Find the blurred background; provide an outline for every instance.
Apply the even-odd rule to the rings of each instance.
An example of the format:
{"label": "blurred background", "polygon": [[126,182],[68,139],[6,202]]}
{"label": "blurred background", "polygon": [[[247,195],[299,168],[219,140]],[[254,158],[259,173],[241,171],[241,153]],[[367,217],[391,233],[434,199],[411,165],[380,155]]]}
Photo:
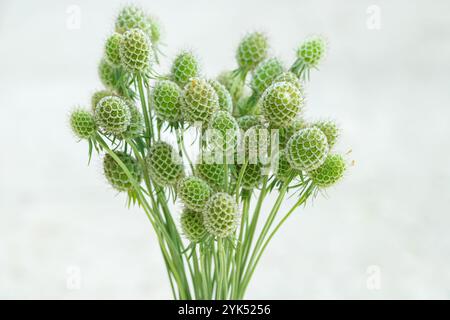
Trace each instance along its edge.
{"label": "blurred background", "polygon": [[[136,2],[160,18],[165,28],[166,58],[160,70],[165,73],[177,50],[191,48],[201,57],[204,74],[213,78],[222,70],[235,68],[234,52],[240,38],[249,30],[264,30],[269,34],[273,53],[290,65],[297,45],[310,34],[324,34],[329,40],[330,52],[320,71],[313,72],[308,88],[308,113],[309,118],[329,117],[337,119],[344,130],[338,150],[344,152],[352,150],[348,160],[356,160],[343,181],[294,214],[269,247],[254,276],[246,298],[305,299],[389,299],[450,298],[450,125],[450,1],[325,1],[273,0],[267,1],[195,0],[191,1],[154,0]],[[68,115],[75,105],[89,105],[91,93],[102,88],[97,76],[97,65],[102,55],[104,39],[112,32],[114,17],[124,1],[21,1],[1,0],[0,5],[0,137],[0,298],[40,298],[45,299],[114,298],[163,299],[172,297],[155,237],[143,211],[125,208],[125,197],[112,190],[102,177],[101,160],[97,158],[87,167],[87,143],[77,143],[68,126]]]}

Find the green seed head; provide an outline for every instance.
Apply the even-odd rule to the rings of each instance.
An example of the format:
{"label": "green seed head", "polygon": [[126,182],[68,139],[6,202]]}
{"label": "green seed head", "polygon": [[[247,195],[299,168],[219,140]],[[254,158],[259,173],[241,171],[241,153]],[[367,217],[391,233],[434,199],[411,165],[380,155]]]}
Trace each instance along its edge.
{"label": "green seed head", "polygon": [[183,115],[185,120],[189,123],[193,123],[198,121],[204,123],[208,123],[212,116],[219,108],[219,102],[218,95],[210,84],[206,80],[198,78],[192,78],[185,87],[184,91],[185,101],[183,108]]}
{"label": "green seed head", "polygon": [[142,134],[144,130],[144,123],[142,114],[140,112],[134,103],[131,99],[124,99],[128,106],[130,111],[130,123],[127,129],[122,135],[118,136],[118,138],[136,138],[142,135]]}
{"label": "green seed head", "polygon": [[119,13],[116,19],[115,26],[115,32],[122,34],[130,30],[135,28],[143,30],[148,36],[152,36],[152,27],[153,27],[151,18],[140,8],[136,6],[131,5],[123,7]]}
{"label": "green seed head", "polygon": [[182,231],[186,238],[192,242],[196,243],[200,242],[206,236],[207,232],[205,226],[204,227],[203,214],[200,212],[196,212],[185,208],[181,216],[181,227]]}
{"label": "green seed head", "polygon": [[207,203],[203,212],[204,223],[207,230],[210,234],[218,238],[225,238],[231,235],[235,230],[237,226],[238,214],[238,207],[233,197],[226,193],[221,193],[221,192],[213,195]]}
{"label": "green seed head", "polygon": [[120,55],[121,63],[125,69],[131,72],[141,72],[147,70],[149,67],[153,52],[151,48],[151,44],[148,37],[145,32],[139,29],[131,29],[123,34],[122,42],[121,40],[120,45]]}
{"label": "green seed head", "polygon": [[192,210],[199,211],[203,210],[207,201],[208,201],[211,195],[211,189],[205,181],[200,178],[193,176],[189,176],[191,177],[186,177],[180,180],[177,185],[177,193],[180,198],[186,207]]}
{"label": "green seed head", "polygon": [[231,95],[224,85],[222,85],[219,81],[215,80],[208,80],[208,82],[213,88],[217,94],[219,99],[219,109],[225,111],[230,112],[231,114],[233,107]]}
{"label": "green seed head", "polygon": [[304,96],[305,93],[304,86],[300,80],[298,78],[293,72],[283,72],[274,79],[273,83],[280,82],[288,82],[294,85],[301,93]]}
{"label": "green seed head", "polygon": [[[114,188],[120,191],[126,191],[132,189],[133,185],[132,180],[130,180],[125,172],[119,164],[115,161],[113,157],[108,154],[106,154],[103,161],[104,173],[107,179]],[[123,152],[115,152],[119,159],[124,163],[134,180],[139,184],[142,179],[142,171],[139,165],[138,161],[131,156]]]}
{"label": "green seed head", "polygon": [[183,92],[176,83],[169,80],[163,80],[156,83],[154,88],[152,97],[154,105],[155,112],[157,116],[160,120],[165,121],[172,123],[180,121],[182,118]]}
{"label": "green seed head", "polygon": [[262,97],[262,111],[266,119],[273,128],[282,128],[291,125],[292,123],[303,108],[304,100],[300,91],[292,84],[288,82],[279,82],[271,85],[264,93]]}
{"label": "green seed head", "polygon": [[217,191],[221,190],[224,184],[225,178],[226,173],[223,165],[214,163],[202,163],[197,164],[195,168],[195,174],[207,182],[213,189]]}
{"label": "green seed head", "polygon": [[81,109],[77,109],[72,112],[70,119],[70,124],[73,131],[75,135],[81,139],[87,139],[91,137],[95,134],[96,130],[96,125],[93,114],[88,111]]}
{"label": "green seed head", "polygon": [[269,58],[258,65],[255,70],[252,77],[251,86],[254,91],[258,94],[262,94],[273,82],[279,75],[283,73],[284,67],[282,63],[279,59],[275,58]]}
{"label": "green seed head", "polygon": [[247,35],[241,41],[239,45],[237,50],[236,57],[239,67],[245,70],[252,70],[261,62],[267,57],[269,47],[267,38],[264,34],[259,32],[255,32]]}
{"label": "green seed head", "polygon": [[91,109],[94,114],[95,112],[95,110],[98,103],[102,98],[109,96],[116,96],[117,94],[112,91],[108,90],[99,90],[101,91],[97,91],[92,95],[91,100]]}
{"label": "green seed head", "polygon": [[105,59],[102,59],[99,65],[98,70],[99,77],[104,86],[109,89],[116,89],[118,84],[117,83],[116,68],[112,65]]}
{"label": "green seed head", "polygon": [[197,59],[192,52],[184,51],[177,55],[172,65],[171,74],[173,79],[180,87],[184,87],[188,83],[191,78],[199,77],[199,63]]}
{"label": "green seed head", "polygon": [[321,61],[324,57],[326,52],[326,43],[324,38],[320,37],[313,37],[302,44],[297,51],[297,56],[302,60],[305,65],[309,68],[317,67]]}
{"label": "green seed head", "polygon": [[209,126],[212,131],[210,142],[213,148],[217,150],[228,152],[234,150],[237,144],[240,131],[239,126],[237,122],[233,116],[227,111],[217,111],[212,117]]}
{"label": "green seed head", "polygon": [[156,18],[152,16],[147,16],[147,18],[150,24],[150,37],[152,44],[156,44],[155,45],[159,43],[161,39],[161,35],[162,31],[161,25],[157,18]]}
{"label": "green seed head", "polygon": [[284,128],[280,128],[279,133],[279,144],[281,148],[285,147],[288,141],[296,132],[309,126],[309,124],[302,118],[296,118],[290,126]]}
{"label": "green seed head", "polygon": [[289,178],[290,174],[291,174],[291,170],[293,170],[294,177],[301,173],[298,170],[292,169],[287,157],[286,153],[282,150],[279,154],[277,172],[276,170],[275,174],[278,180],[284,181]]}
{"label": "green seed head", "polygon": [[[246,167],[242,179],[241,183],[241,187],[248,190],[259,187],[262,181],[263,177],[262,171],[263,167],[261,163],[252,164],[248,163]],[[238,179],[242,166],[238,164],[237,169],[237,179]]]}
{"label": "green seed head", "polygon": [[262,125],[262,121],[263,121],[260,116],[254,115],[244,115],[246,116],[242,116],[237,119],[238,124],[241,130],[245,132],[252,127],[258,125]]}
{"label": "green seed head", "polygon": [[109,96],[101,99],[96,107],[95,114],[95,118],[97,123],[106,133],[110,133],[114,134],[119,135],[125,132],[128,128],[130,124],[131,120],[131,115],[129,107],[126,102],[122,99],[116,96]]}
{"label": "green seed head", "polygon": [[334,184],[341,179],[345,171],[346,167],[345,161],[341,155],[336,154],[328,155],[325,161],[321,166],[314,170],[309,172],[309,175],[313,181],[315,185],[324,188],[328,187]]}
{"label": "green seed head", "polygon": [[330,149],[334,146],[339,136],[339,129],[337,125],[334,121],[326,120],[322,120],[324,121],[320,121],[313,123],[313,127],[314,126],[318,128],[324,133],[327,138],[328,144]]}
{"label": "green seed head", "polygon": [[106,41],[105,46],[105,56],[109,63],[113,64],[111,65],[119,66],[121,61],[120,56],[119,50],[121,41],[122,39],[122,35],[118,33],[115,33],[109,37]]}
{"label": "green seed head", "polygon": [[220,73],[218,77],[217,76],[217,81],[224,85],[230,94],[232,98],[233,102],[236,102],[241,98],[244,91],[244,82],[240,77],[236,77],[234,76],[232,71],[225,71],[221,73]]}
{"label": "green seed head", "polygon": [[289,140],[287,144],[286,149],[288,160],[294,169],[309,171],[316,169],[322,165],[326,158],[329,150],[329,148],[325,134],[319,129],[315,127],[303,129],[294,134]]}
{"label": "green seed head", "polygon": [[159,186],[175,186],[179,179],[183,177],[184,174],[182,160],[173,148],[167,143],[160,141],[152,145],[147,158],[147,164],[150,176]]}

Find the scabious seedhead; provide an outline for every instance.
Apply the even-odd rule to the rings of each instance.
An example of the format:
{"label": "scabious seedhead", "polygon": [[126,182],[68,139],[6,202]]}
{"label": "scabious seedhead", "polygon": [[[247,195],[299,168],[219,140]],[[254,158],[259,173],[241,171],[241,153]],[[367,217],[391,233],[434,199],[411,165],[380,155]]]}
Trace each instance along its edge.
{"label": "scabious seedhead", "polygon": [[346,167],[345,160],[341,155],[337,154],[329,154],[326,159],[322,165],[316,169],[308,173],[312,180],[315,185],[319,187],[325,188],[330,186],[334,184],[341,179],[345,171]]}
{"label": "scabious seedhead", "polygon": [[324,58],[326,51],[326,43],[324,38],[320,37],[314,37],[304,42],[298,49],[297,52],[297,57],[303,60],[306,65],[310,68],[317,67],[322,59]]}
{"label": "scabious seedhead", "polygon": [[280,128],[290,126],[302,109],[304,101],[302,94],[294,85],[288,82],[279,82],[273,84],[267,88],[262,97],[262,111],[265,118],[273,128]]}
{"label": "scabious seedhead", "polygon": [[245,132],[252,127],[258,125],[262,125],[262,121],[263,121],[260,116],[254,115],[245,115],[238,118],[237,119],[238,124],[241,130]]}
{"label": "scabious seedhead", "polygon": [[224,85],[222,85],[219,81],[211,79],[212,80],[208,80],[208,82],[213,88],[217,94],[219,99],[219,109],[225,111],[232,113],[233,105],[231,96],[229,92]]}
{"label": "scabious seedhead", "polygon": [[326,120],[322,120],[324,121],[319,121],[312,124],[314,126],[318,128],[324,133],[327,138],[328,144],[330,149],[334,146],[339,136],[339,129],[337,125],[334,121]]}
{"label": "scabious seedhead", "polygon": [[199,71],[200,69],[198,60],[192,52],[184,51],[178,54],[173,62],[171,70],[171,74],[172,78],[180,87],[184,87],[188,83],[191,78],[199,77]]}
{"label": "scabious seedhead", "polygon": [[209,127],[212,131],[210,142],[212,147],[216,150],[219,150],[225,152],[233,151],[236,147],[238,142],[239,132],[240,134],[239,125],[235,119],[229,112],[225,111],[217,111],[212,117],[210,122]]}
{"label": "scabious seedhead", "polygon": [[88,139],[94,135],[97,129],[94,117],[92,113],[86,110],[81,109],[77,109],[72,112],[70,119],[70,124],[73,131],[75,135],[81,139]]}
{"label": "scabious seedhead", "polygon": [[225,178],[226,174],[223,164],[209,163],[198,163],[195,168],[195,174],[204,180],[210,185],[212,189],[217,190],[215,191],[221,190],[224,185]]}
{"label": "scabious seedhead", "polygon": [[[107,179],[113,187],[119,191],[127,191],[133,188],[133,184],[131,179],[129,179],[127,175],[120,165],[116,162],[112,156],[106,153],[103,163],[104,173]],[[114,152],[120,160],[124,163],[134,180],[139,184],[142,179],[142,170],[137,160],[131,156],[123,152]]]}
{"label": "scabious seedhead", "polygon": [[204,224],[208,232],[212,235],[218,238],[226,238],[233,234],[237,226],[238,212],[238,207],[233,197],[226,193],[219,192],[212,196],[207,203],[203,212]]}
{"label": "scabious seedhead", "polygon": [[244,81],[240,77],[236,77],[234,76],[232,71],[223,71],[218,75],[217,80],[219,82],[228,90],[232,98],[233,103],[237,103],[237,101],[241,98],[244,91]]}
{"label": "scabious seedhead", "polygon": [[278,167],[276,172],[275,173],[277,179],[282,181],[286,181],[290,176],[292,173],[294,177],[300,174],[300,171],[292,168],[287,158],[286,152],[283,149],[278,155]]}
{"label": "scabious seedhead", "polygon": [[284,72],[280,74],[274,79],[273,83],[280,82],[288,82],[292,84],[297,87],[297,88],[301,93],[303,97],[305,94],[304,86],[303,84],[294,73],[293,73],[289,71],[288,72]]}
{"label": "scabious seedhead", "polygon": [[130,112],[130,123],[128,127],[124,133],[116,137],[121,138],[136,138],[142,135],[142,134],[144,130],[144,122],[142,114],[140,112],[134,103],[131,99],[124,99],[124,100],[129,108]]}
{"label": "scabious seedhead", "polygon": [[286,147],[287,157],[291,165],[295,169],[309,171],[316,169],[323,164],[328,154],[329,148],[325,134],[319,129],[315,127],[303,129],[294,134],[289,140]]}
{"label": "scabious seedhead", "polygon": [[98,125],[107,133],[119,135],[125,132],[128,128],[130,124],[131,119],[131,115],[129,107],[124,99],[114,96],[108,96],[101,99],[97,105],[95,111],[95,118]]}
{"label": "scabious seedhead", "polygon": [[115,67],[109,63],[106,59],[102,59],[99,64],[98,71],[99,77],[104,86],[110,89],[115,89],[118,87],[117,76],[117,72]]}
{"label": "scabious seedhead", "polygon": [[269,46],[267,37],[262,33],[258,32],[254,32],[247,35],[242,39],[238,47],[236,55],[236,59],[240,68],[247,71],[252,70],[261,62],[267,57]]}
{"label": "scabious seedhead", "polygon": [[178,154],[175,151],[172,146],[165,142],[161,141],[157,142],[151,147],[147,157],[147,164],[149,173],[153,180],[159,185],[164,187],[167,186],[175,186],[179,179],[183,177],[184,174],[182,161]]}
{"label": "scabious seedhead", "polygon": [[189,123],[193,123],[198,121],[204,123],[208,123],[212,116],[219,108],[219,102],[218,95],[210,84],[206,80],[198,78],[192,78],[185,87],[184,90],[185,103],[183,105],[183,115],[185,120]]}
{"label": "scabious seedhead", "polygon": [[200,178],[193,176],[189,176],[191,177],[186,177],[180,180],[177,185],[177,193],[180,198],[186,207],[196,211],[200,211],[204,209],[206,203],[209,199],[211,195],[211,189],[205,181]]}
{"label": "scabious seedhead", "polygon": [[[261,163],[251,164],[250,162],[246,167],[243,176],[242,175],[241,186],[242,188],[248,190],[259,187],[261,183],[263,178],[263,174],[262,173],[263,167]],[[238,179],[240,172],[243,167],[242,165],[237,165],[237,175],[236,179]]]}
{"label": "scabious seedhead", "polygon": [[259,64],[254,71],[251,83],[252,88],[258,95],[263,93],[266,89],[268,87],[272,84],[276,77],[283,73],[284,69],[283,63],[277,58],[269,58]]}
{"label": "scabious seedhead", "polygon": [[103,98],[109,96],[116,96],[118,95],[114,92],[109,90],[99,90],[94,93],[91,98],[91,109],[93,113],[95,113],[95,109],[99,101]]}
{"label": "scabious seedhead", "polygon": [[187,209],[185,209],[182,214],[180,219],[182,232],[186,237],[189,240],[194,243],[198,243],[201,242],[207,233],[205,226],[204,227],[203,214],[200,212],[198,212]]}
{"label": "scabious seedhead", "polygon": [[160,23],[157,18],[153,17],[154,16],[147,15],[147,20],[149,21],[150,25],[150,39],[153,45],[154,43],[155,45],[159,43],[161,39],[161,34],[162,32]]}
{"label": "scabious seedhead", "polygon": [[122,40],[122,34],[117,33],[113,33],[106,41],[105,46],[105,56],[109,63],[113,64],[111,65],[119,66],[121,61],[120,54],[120,44]]}
{"label": "scabious seedhead", "polygon": [[142,72],[146,71],[149,67],[152,56],[151,44],[148,37],[145,32],[139,29],[131,29],[123,34],[122,39],[120,43],[120,57],[122,66],[128,71],[133,73],[138,72]]}
{"label": "scabious seedhead", "polygon": [[183,92],[176,83],[169,80],[161,80],[163,81],[158,81],[155,85],[152,96],[155,112],[157,116],[160,120],[169,122],[170,123],[174,123],[180,121],[182,118]]}
{"label": "scabious seedhead", "polygon": [[115,32],[122,34],[132,29],[137,28],[142,30],[150,37],[152,34],[152,21],[150,17],[145,13],[145,11],[138,7],[133,5],[129,5],[122,8],[118,15],[116,19],[115,26]]}

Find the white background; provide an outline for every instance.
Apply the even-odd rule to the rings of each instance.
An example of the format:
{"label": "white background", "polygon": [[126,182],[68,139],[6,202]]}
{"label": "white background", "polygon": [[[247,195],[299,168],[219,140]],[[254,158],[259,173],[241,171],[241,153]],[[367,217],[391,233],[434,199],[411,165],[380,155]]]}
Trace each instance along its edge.
{"label": "white background", "polygon": [[[166,72],[170,60],[181,48],[191,48],[201,57],[204,74],[213,77],[221,70],[235,68],[234,51],[241,36],[248,30],[262,29],[269,33],[273,53],[291,64],[297,44],[308,35],[319,33],[327,36],[330,44],[329,56],[308,86],[308,114],[310,118],[327,117],[338,119],[344,131],[338,149],[344,152],[353,149],[348,160],[356,160],[343,181],[293,216],[270,246],[257,271],[248,292],[247,298],[362,298],[450,298],[450,212],[449,208],[450,182],[450,90],[450,3],[446,1],[300,1],[296,0],[248,1],[190,1],[154,0],[141,2],[146,9],[158,16],[164,25],[167,59],[161,71]],[[0,298],[170,298],[170,291],[159,250],[149,224],[141,211],[124,209],[125,197],[115,193],[105,182],[98,159],[87,167],[87,144],[75,142],[67,123],[68,113],[76,105],[88,105],[91,93],[101,88],[96,71],[104,40],[112,30],[114,16],[120,7],[120,1],[13,1],[1,0],[0,10]],[[368,9],[372,4],[380,8],[381,30],[367,28]],[[72,30],[68,10],[72,4],[81,9],[80,28]],[[366,286],[371,276],[380,276],[381,288]],[[81,288],[72,287],[71,278],[80,272]]]}

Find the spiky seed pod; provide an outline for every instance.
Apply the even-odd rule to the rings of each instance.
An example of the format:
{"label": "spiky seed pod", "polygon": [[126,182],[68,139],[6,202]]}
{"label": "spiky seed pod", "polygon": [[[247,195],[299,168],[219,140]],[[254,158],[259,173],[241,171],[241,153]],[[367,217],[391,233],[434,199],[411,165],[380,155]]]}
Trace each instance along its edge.
{"label": "spiky seed pod", "polygon": [[244,82],[241,78],[237,78],[233,76],[233,72],[231,71],[224,71],[217,76],[217,81],[224,85],[230,94],[232,98],[233,103],[237,103],[242,96],[242,95],[244,91]]}
{"label": "spiky seed pod", "polygon": [[[251,190],[251,189],[259,187],[262,181],[263,177],[262,171],[263,167],[261,163],[251,164],[250,163],[246,165],[244,173],[241,182],[241,187],[244,189]],[[237,175],[236,179],[238,179],[242,165],[238,165],[237,168]]]}
{"label": "spiky seed pod", "polygon": [[262,97],[262,111],[264,116],[273,128],[279,128],[286,127],[292,124],[293,121],[303,108],[304,100],[300,91],[292,84],[288,82],[280,82],[272,84],[269,88],[267,88]]}
{"label": "spiky seed pod", "polygon": [[233,234],[237,226],[238,214],[238,207],[233,197],[226,193],[219,192],[212,196],[207,203],[204,210],[203,209],[204,224],[208,232],[212,235],[218,238],[225,238]]}
{"label": "spiky seed pod", "polygon": [[122,8],[118,15],[116,19],[115,26],[115,32],[122,34],[132,29],[137,28],[142,30],[150,37],[152,34],[152,21],[148,15],[140,8],[133,5],[129,5]]}
{"label": "spiky seed pod", "polygon": [[279,144],[280,148],[284,148],[286,145],[288,141],[296,132],[309,126],[309,124],[302,118],[298,118],[294,120],[294,122],[289,126],[284,128],[280,128],[279,133]]}
{"label": "spiky seed pod", "polygon": [[106,88],[111,89],[116,89],[118,85],[115,67],[109,63],[106,59],[102,59],[99,65],[98,70],[99,77],[102,83]]}
{"label": "spiky seed pod", "polygon": [[177,55],[173,62],[171,70],[171,74],[172,78],[180,87],[184,87],[189,81],[192,78],[198,77],[200,69],[198,60],[192,52],[184,51]]}
{"label": "spiky seed pod", "polygon": [[185,87],[184,90],[185,103],[183,105],[183,115],[185,120],[189,123],[193,123],[198,121],[204,123],[208,123],[211,117],[219,108],[219,102],[218,95],[210,84],[206,80],[198,78],[192,78]]}
{"label": "spiky seed pod", "polygon": [[169,122],[170,123],[174,123],[180,121],[182,118],[183,92],[176,83],[169,80],[163,80],[156,83],[153,91],[152,96],[155,112],[157,116],[160,120]]}
{"label": "spiky seed pod", "polygon": [[218,96],[219,100],[219,109],[225,111],[232,113],[233,105],[231,96],[229,92],[226,88],[226,87],[216,80],[210,79],[212,80],[208,80],[208,82],[214,89]]}
{"label": "spiky seed pod", "polygon": [[307,66],[309,68],[317,67],[325,55],[326,51],[326,43],[324,38],[320,37],[314,37],[304,42],[298,49],[297,52],[297,57],[301,59]]}
{"label": "spiky seed pod", "polygon": [[113,64],[111,65],[119,66],[121,61],[120,54],[120,44],[122,39],[122,35],[118,33],[114,33],[106,40],[105,47],[105,56],[109,63]]}
{"label": "spiky seed pod", "polygon": [[161,35],[162,31],[161,32],[161,27],[160,23],[157,18],[148,15],[147,18],[147,20],[150,24],[150,39],[153,45],[154,43],[155,45],[159,43],[161,39]]}
{"label": "spiky seed pod", "polygon": [[[110,154],[106,154],[103,163],[104,173],[107,179],[113,187],[119,191],[127,191],[133,188],[132,180],[130,180],[125,172],[122,168],[114,159]],[[123,152],[115,152],[118,158],[124,163],[134,180],[139,184],[142,179],[142,170],[137,160],[131,156]]]}
{"label": "spiky seed pod", "polygon": [[283,63],[277,58],[269,58],[260,63],[256,68],[253,73],[251,84],[252,89],[259,95],[263,93],[273,82],[276,77],[283,73],[284,69]]}
{"label": "spiky seed pod", "polygon": [[205,226],[204,227],[203,214],[200,212],[198,212],[187,209],[185,209],[182,214],[180,219],[182,232],[186,237],[189,240],[194,243],[198,243],[203,240],[207,233]]}
{"label": "spiky seed pod", "polygon": [[130,72],[141,72],[146,71],[149,67],[153,52],[151,48],[151,44],[148,37],[145,32],[139,29],[131,29],[123,34],[122,40],[120,44],[120,55],[121,63],[124,68]]}
{"label": "spiky seed pod", "polygon": [[240,68],[247,71],[253,70],[255,67],[267,57],[269,46],[267,37],[262,33],[258,32],[254,32],[247,35],[242,39],[238,47],[236,55],[236,59]]}
{"label": "spiky seed pod", "polygon": [[225,111],[217,111],[212,117],[210,122],[209,127],[212,131],[210,142],[213,148],[220,151],[225,152],[230,152],[234,151],[237,145],[240,131],[238,123],[235,119],[229,112]]}
{"label": "spiky seed pod", "polygon": [[324,188],[328,187],[334,184],[341,179],[344,173],[346,168],[346,164],[344,159],[341,155],[337,154],[329,154],[322,165],[316,169],[308,173],[311,178],[316,186]]}
{"label": "spiky seed pod", "polygon": [[109,96],[116,96],[118,95],[114,92],[109,90],[99,90],[101,91],[97,91],[92,95],[91,100],[91,109],[93,113],[95,113],[95,109],[99,101],[103,98]]}
{"label": "spiky seed pod", "polygon": [[177,187],[177,193],[180,198],[186,207],[193,210],[198,211],[203,210],[206,203],[209,199],[211,195],[211,189],[207,183],[203,179],[194,176],[190,176],[179,180]]}
{"label": "spiky seed pod", "polygon": [[131,119],[131,115],[130,110],[127,104],[123,99],[116,96],[109,96],[101,99],[96,107],[95,116],[96,121],[99,126],[107,133],[119,135],[125,132],[129,126]]}
{"label": "spiky seed pod", "polygon": [[301,82],[295,74],[289,71],[288,72],[284,72],[276,77],[273,82],[273,83],[280,82],[287,82],[291,83],[296,86],[303,96],[305,95],[305,91],[303,83]]}
{"label": "spiky seed pod", "polygon": [[339,129],[337,125],[334,121],[327,120],[323,120],[313,123],[312,125],[318,128],[324,133],[327,138],[328,144],[330,149],[334,146],[339,136]]}
{"label": "spiky seed pod", "polygon": [[75,135],[81,139],[88,139],[94,135],[97,129],[95,121],[93,114],[88,111],[81,109],[77,109],[72,112],[70,119],[70,124],[73,131]]}
{"label": "spiky seed pod", "polygon": [[326,158],[329,150],[329,148],[325,134],[319,129],[315,127],[303,129],[294,134],[289,140],[286,147],[287,157],[291,165],[295,169],[309,171],[316,169],[322,165]]}
{"label": "spiky seed pod", "polygon": [[216,191],[221,190],[224,184],[226,173],[223,165],[214,163],[198,163],[195,168],[195,174],[204,180]]}
{"label": "spiky seed pod", "polygon": [[172,146],[165,142],[159,141],[154,144],[151,148],[146,159],[149,173],[153,180],[159,185],[164,187],[167,186],[175,186],[179,179],[183,177],[184,175],[182,160],[175,151]]}
{"label": "spiky seed pod", "polygon": [[252,127],[258,125],[262,125],[262,121],[263,121],[260,116],[254,115],[247,115],[237,118],[237,120],[238,124],[241,130],[245,132]]}

